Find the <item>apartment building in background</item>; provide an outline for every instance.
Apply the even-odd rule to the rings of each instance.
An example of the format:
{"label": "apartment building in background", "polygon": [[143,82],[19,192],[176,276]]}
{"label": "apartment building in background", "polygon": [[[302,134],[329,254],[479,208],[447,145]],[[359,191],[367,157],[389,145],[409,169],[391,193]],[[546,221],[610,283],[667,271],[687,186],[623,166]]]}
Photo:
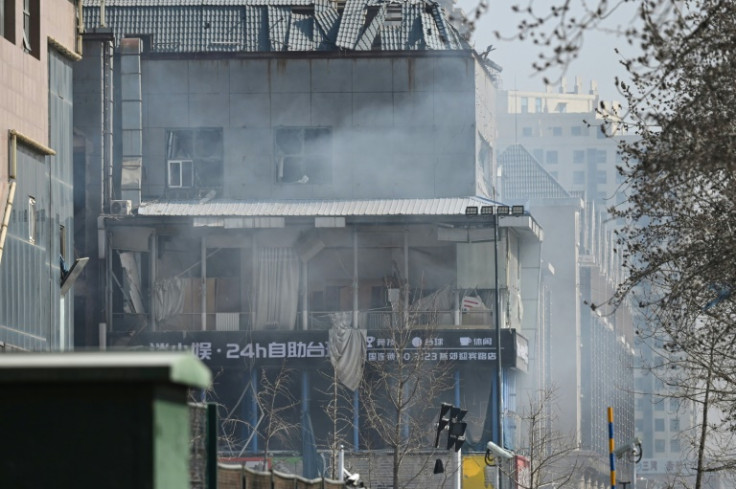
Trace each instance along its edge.
{"label": "apartment building in background", "polygon": [[[620,137],[630,137],[623,134],[605,134],[601,129],[602,119],[596,112],[601,103],[596,82],[591,82],[589,88],[584,88],[580,77],[575,77],[574,86],[568,87],[564,79],[558,90],[550,86],[546,91],[533,92],[510,90],[500,91],[497,103],[499,119],[498,148],[502,151],[510,145],[522,145],[565,189],[587,201],[596,201],[604,208],[620,202],[620,185],[622,180],[616,171],[616,165],[621,163],[616,143]],[[603,101],[605,108],[616,108],[617,102]]]}

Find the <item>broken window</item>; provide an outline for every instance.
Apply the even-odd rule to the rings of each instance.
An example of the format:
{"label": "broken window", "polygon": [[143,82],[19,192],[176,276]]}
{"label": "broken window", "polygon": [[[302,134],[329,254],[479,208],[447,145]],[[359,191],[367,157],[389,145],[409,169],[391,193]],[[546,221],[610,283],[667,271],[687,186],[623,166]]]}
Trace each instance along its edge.
{"label": "broken window", "polygon": [[331,181],[332,139],[331,128],[308,128],[286,127],[276,129],[275,136],[275,150],[277,170],[277,181],[284,183],[320,184]]}
{"label": "broken window", "polygon": [[210,191],[220,190],[223,183],[223,150],[222,129],[203,128],[201,129],[184,129],[168,130],[166,143],[167,167],[167,188],[172,189],[194,189],[199,197]]}

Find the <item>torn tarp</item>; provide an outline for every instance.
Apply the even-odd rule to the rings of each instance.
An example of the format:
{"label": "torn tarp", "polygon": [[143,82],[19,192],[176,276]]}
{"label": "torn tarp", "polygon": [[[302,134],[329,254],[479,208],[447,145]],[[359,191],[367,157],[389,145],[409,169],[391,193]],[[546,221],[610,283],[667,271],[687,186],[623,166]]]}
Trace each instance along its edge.
{"label": "torn tarp", "polygon": [[329,349],[331,362],[341,383],[349,389],[354,391],[359,385],[362,378],[364,365],[366,357],[366,330],[354,328],[350,326],[352,312],[344,312],[331,314],[332,326],[329,332]]}

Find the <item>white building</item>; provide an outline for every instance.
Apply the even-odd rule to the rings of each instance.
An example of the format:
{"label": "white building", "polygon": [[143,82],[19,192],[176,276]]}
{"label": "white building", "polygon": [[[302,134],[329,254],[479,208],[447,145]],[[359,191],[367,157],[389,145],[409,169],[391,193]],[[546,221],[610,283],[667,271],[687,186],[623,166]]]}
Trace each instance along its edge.
{"label": "white building", "polygon": [[[519,144],[525,147],[544,168],[568,191],[587,200],[603,201],[607,206],[616,203],[614,199],[621,181],[616,172],[616,164],[620,163],[617,153],[618,136],[610,138],[601,131],[602,120],[595,112],[600,105],[597,84],[592,81],[588,90],[583,90],[581,79],[577,77],[572,91],[567,91],[564,81],[559,91],[554,91],[550,88],[544,92],[500,91],[497,101],[498,119],[498,147],[500,152],[512,144]],[[604,102],[605,107],[617,106],[615,102]]]}

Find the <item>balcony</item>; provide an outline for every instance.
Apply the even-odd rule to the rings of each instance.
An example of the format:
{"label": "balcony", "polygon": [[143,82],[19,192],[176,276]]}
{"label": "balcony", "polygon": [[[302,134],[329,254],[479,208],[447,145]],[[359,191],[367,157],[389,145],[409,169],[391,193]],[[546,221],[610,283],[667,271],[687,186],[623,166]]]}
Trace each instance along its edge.
{"label": "balcony", "polygon": [[[197,331],[223,332],[230,331],[253,331],[253,312],[217,312],[204,314],[207,326],[202,329],[203,313],[184,313],[176,314],[158,322],[151,328],[151,317],[147,314],[135,314],[119,313],[113,315],[113,336],[131,336],[144,331],[172,332]],[[495,328],[493,311],[477,311],[435,310],[433,311],[410,311],[408,321],[413,327],[422,328],[460,329],[465,328]],[[399,326],[407,321],[401,313],[390,311],[358,311],[358,328],[372,330],[390,329]],[[307,319],[307,331],[327,331],[332,327],[334,314],[351,313],[351,311],[308,311],[306,315]],[[295,326],[285,327],[275,324],[263,326],[262,331],[275,331],[302,330],[304,312],[299,310]]]}

